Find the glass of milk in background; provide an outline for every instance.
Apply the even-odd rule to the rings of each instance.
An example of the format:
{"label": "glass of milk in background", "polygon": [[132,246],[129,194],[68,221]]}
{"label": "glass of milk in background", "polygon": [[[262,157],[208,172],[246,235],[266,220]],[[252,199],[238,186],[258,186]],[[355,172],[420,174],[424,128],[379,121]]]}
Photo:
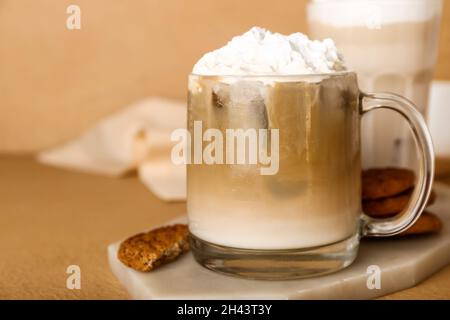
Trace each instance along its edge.
{"label": "glass of milk in background", "polygon": [[[437,57],[439,27],[443,0],[314,0],[308,6],[308,20],[310,37],[314,39],[332,38],[344,56],[348,67],[357,72],[361,89],[366,92],[390,91],[408,98],[413,101],[423,115],[427,116],[429,90]],[[398,115],[388,110],[382,111],[363,117],[362,148],[363,157],[362,162],[364,167],[385,166],[399,166],[416,168],[416,159],[411,132]]]}

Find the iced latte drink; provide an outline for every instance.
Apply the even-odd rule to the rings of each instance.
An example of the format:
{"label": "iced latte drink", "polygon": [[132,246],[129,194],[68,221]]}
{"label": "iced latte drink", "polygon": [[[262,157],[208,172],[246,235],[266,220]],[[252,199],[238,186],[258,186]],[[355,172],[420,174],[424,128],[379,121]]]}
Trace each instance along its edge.
{"label": "iced latte drink", "polygon": [[[189,78],[188,91],[188,151],[187,184],[188,195],[187,206],[192,249],[195,258],[203,266],[224,273],[260,279],[287,279],[327,273],[338,270],[350,264],[356,256],[360,235],[391,235],[407,228],[420,213],[421,204],[417,203],[427,197],[431,184],[432,160],[431,144],[421,116],[411,113],[412,107],[396,96],[365,96],[359,91],[356,74],[346,70],[332,40],[312,41],[302,34],[286,36],[275,34],[260,28],[254,28],[241,36],[235,38],[225,47],[207,54],[198,62]],[[416,129],[423,171],[413,205],[395,222],[373,221],[361,213],[361,164],[360,121],[362,114],[380,107],[380,101],[403,114]]]}

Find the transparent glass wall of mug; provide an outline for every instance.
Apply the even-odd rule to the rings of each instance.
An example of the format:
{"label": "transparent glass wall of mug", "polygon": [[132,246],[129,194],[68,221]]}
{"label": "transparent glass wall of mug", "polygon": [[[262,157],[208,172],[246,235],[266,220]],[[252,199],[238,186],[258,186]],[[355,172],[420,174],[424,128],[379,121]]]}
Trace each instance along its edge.
{"label": "transparent glass wall of mug", "polygon": [[[439,26],[443,0],[394,0],[390,1],[372,0],[347,0],[337,1],[321,0],[311,1],[308,7],[308,19],[310,36],[317,39],[332,38],[344,56],[349,67],[357,72],[360,88],[366,92],[374,92],[387,91],[402,95],[413,101],[424,117],[426,117],[429,90],[437,55]],[[414,150],[414,143],[409,128],[399,115],[385,110],[363,117],[362,140],[363,167],[384,166],[395,166],[416,167],[416,156]]]}

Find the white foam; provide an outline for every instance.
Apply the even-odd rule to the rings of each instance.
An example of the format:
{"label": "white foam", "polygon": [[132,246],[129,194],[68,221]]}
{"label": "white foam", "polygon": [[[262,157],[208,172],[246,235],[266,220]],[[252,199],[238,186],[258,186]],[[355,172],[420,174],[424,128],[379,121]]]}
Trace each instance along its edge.
{"label": "white foam", "polygon": [[308,18],[312,21],[316,21],[337,26],[366,26],[370,28],[379,28],[387,24],[406,22],[423,22],[433,18],[434,16],[439,15],[442,9],[442,0],[314,0],[308,7]]}
{"label": "white foam", "polygon": [[204,75],[285,75],[317,74],[328,73],[345,70],[344,62],[332,39],[326,39],[322,41],[311,41],[306,35],[299,33],[294,33],[290,35],[285,35],[274,33],[262,28],[254,27],[247,32],[240,36],[235,37],[225,46],[204,55],[196,64],[193,69],[193,74]]}

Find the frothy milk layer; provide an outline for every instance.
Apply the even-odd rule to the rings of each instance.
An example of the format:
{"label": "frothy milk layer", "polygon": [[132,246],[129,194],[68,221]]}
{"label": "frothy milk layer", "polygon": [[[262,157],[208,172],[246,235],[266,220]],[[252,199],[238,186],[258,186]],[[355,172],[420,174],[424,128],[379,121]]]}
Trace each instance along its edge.
{"label": "frothy milk layer", "polygon": [[225,46],[204,55],[195,65],[192,72],[198,75],[282,75],[305,74],[315,74],[328,73],[345,70],[343,59],[332,40],[328,39],[321,41],[312,41],[305,35],[301,33],[294,33],[290,35],[275,33],[259,27],[254,27],[247,32],[234,38]]}
{"label": "frothy milk layer", "polygon": [[335,26],[365,26],[373,28],[378,28],[383,25],[396,23],[409,22],[423,22],[430,19],[434,16],[439,14],[442,6],[442,0],[314,0],[308,7],[308,16],[310,20],[317,21]]}

